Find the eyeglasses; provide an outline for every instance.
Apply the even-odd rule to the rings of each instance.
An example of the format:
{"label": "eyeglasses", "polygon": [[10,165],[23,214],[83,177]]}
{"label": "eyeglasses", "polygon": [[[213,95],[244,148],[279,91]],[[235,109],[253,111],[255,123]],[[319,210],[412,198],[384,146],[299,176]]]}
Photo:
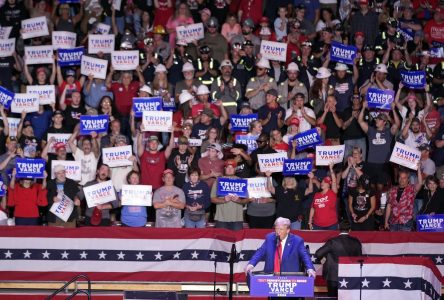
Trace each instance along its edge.
{"label": "eyeglasses", "polygon": [[261,71],[265,69],[266,68],[261,68],[259,67],[256,69]]}

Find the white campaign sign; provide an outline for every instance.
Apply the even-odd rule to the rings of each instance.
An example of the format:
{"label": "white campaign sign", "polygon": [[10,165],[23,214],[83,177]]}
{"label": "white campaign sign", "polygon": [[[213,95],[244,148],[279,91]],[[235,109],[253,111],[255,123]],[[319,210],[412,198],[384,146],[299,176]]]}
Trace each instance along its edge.
{"label": "white campaign sign", "polygon": [[76,47],[76,44],[77,34],[72,32],[62,31],[53,31],[52,34],[52,45],[54,50],[63,49],[71,49]]}
{"label": "white campaign sign", "polygon": [[129,158],[133,155],[132,150],[132,145],[128,145],[126,146],[114,147],[102,148],[102,155],[103,163],[109,165],[107,166],[111,167],[131,166],[133,163]]}
{"label": "white campaign sign", "polygon": [[419,161],[420,160],[421,152],[418,150],[410,147],[406,145],[399,142],[396,142],[391,155],[390,160],[392,162],[408,168],[410,169],[417,170]]}
{"label": "white campaign sign", "polygon": [[[81,181],[81,162],[79,161],[56,160],[55,160],[52,161],[52,166],[53,168],[57,165],[63,165],[65,168],[66,173],[66,177],[75,181]],[[52,169],[51,172],[51,179],[55,178],[54,170]]]}
{"label": "white campaign sign", "polygon": [[112,0],[112,4],[115,10],[120,11],[121,5],[122,0]]}
{"label": "white campaign sign", "polygon": [[12,56],[12,55],[15,51],[16,38],[11,38],[9,39],[1,39],[0,42],[0,57],[7,57]]}
{"label": "white campaign sign", "polygon": [[193,43],[191,42],[196,41],[204,38],[204,32],[203,23],[195,23],[197,24],[192,24],[184,26],[178,26],[176,27],[177,39],[178,40],[184,41],[188,43]]}
{"label": "white campaign sign", "polygon": [[135,70],[139,64],[139,51],[137,50],[135,51],[115,51],[111,53],[111,63],[114,69],[117,70]]}
{"label": "white campaign sign", "polygon": [[152,185],[122,185],[121,194],[121,205],[142,206],[152,206]]}
{"label": "white campaign sign", "polygon": [[42,16],[43,17],[39,17],[28,19],[21,21],[21,34],[23,39],[45,36],[49,35],[49,34],[46,17]]}
{"label": "white campaign sign", "polygon": [[39,98],[39,104],[43,105],[55,103],[55,86],[53,85],[28,85],[26,88],[26,92],[29,94],[33,94],[38,96]]}
{"label": "white campaign sign", "polygon": [[266,172],[268,171],[273,173],[276,172],[282,172],[283,170],[283,166],[284,160],[288,158],[286,152],[281,152],[283,153],[260,154],[258,154],[258,160],[261,173],[262,172]]}
{"label": "white campaign sign", "polygon": [[268,191],[267,186],[267,181],[272,179],[270,179],[266,177],[257,177],[255,178],[249,178],[247,179],[248,187],[247,185],[248,197],[251,198],[260,198],[264,197],[266,198],[271,197],[271,193]]}
{"label": "white campaign sign", "polygon": [[81,74],[87,76],[88,76],[93,73],[94,77],[94,78],[105,79],[106,79],[106,74],[108,65],[108,61],[106,60],[95,58],[84,55],[82,56],[81,65]]}
{"label": "white campaign sign", "polygon": [[109,34],[111,26],[103,23],[98,23],[96,28],[97,32],[99,32],[101,34]]}
{"label": "white campaign sign", "polygon": [[16,94],[15,94],[14,98],[11,104],[11,112],[16,113],[20,113],[24,111],[28,113],[38,111],[39,107],[39,103],[37,95],[35,95],[24,93],[18,93]]}
{"label": "white campaign sign", "polygon": [[316,165],[321,166],[327,166],[331,163],[335,163],[334,164],[342,162],[344,157],[345,149],[345,145],[340,145],[336,146],[316,146]]}
{"label": "white campaign sign", "polygon": [[0,39],[8,39],[12,30],[12,26],[10,26],[2,27],[4,26],[0,27]]}
{"label": "white campaign sign", "polygon": [[268,41],[263,40],[261,43],[260,48],[260,52],[262,56],[263,57],[269,60],[286,61],[287,45],[288,44],[284,43]]}
{"label": "white campaign sign", "polygon": [[20,122],[20,118],[12,118],[8,117],[7,120],[8,120],[9,130],[9,136],[13,136],[16,137],[17,135],[18,126]]}
{"label": "white campaign sign", "polygon": [[143,111],[143,119],[142,117],[143,129],[144,131],[165,132],[170,132],[173,124],[172,115],[172,111]]}
{"label": "white campaign sign", "polygon": [[25,47],[24,56],[25,64],[27,65],[38,64],[52,64],[54,60],[53,55],[53,50],[51,45],[47,46],[27,46]]}
{"label": "white campaign sign", "polygon": [[69,197],[64,194],[63,193],[62,199],[58,202],[54,202],[50,209],[50,213],[51,212],[59,218],[63,220],[65,222],[67,222],[70,216],[74,209],[74,203]]}
{"label": "white campaign sign", "polygon": [[115,47],[115,36],[111,34],[97,34],[95,35],[89,35],[88,38],[88,53],[91,54],[96,54],[100,52],[105,53],[111,53],[114,51]]}
{"label": "white campaign sign", "polygon": [[[189,138],[188,141],[188,146],[193,147],[200,147],[202,144],[202,139],[196,138],[198,139],[194,138]],[[178,144],[178,138],[174,138],[175,145],[177,148]]]}
{"label": "white campaign sign", "polygon": [[[47,136],[47,142],[49,142],[53,137],[55,140],[55,142],[51,144],[48,150],[48,153],[55,153],[55,151],[54,147],[55,143],[60,142],[64,143],[66,145],[66,149],[67,153],[72,153],[72,151],[68,143],[68,141],[72,134],[70,133],[59,133],[61,134],[53,133],[48,133]],[[73,142],[76,143],[76,141]]]}
{"label": "white campaign sign", "polygon": [[89,208],[94,207],[100,204],[108,203],[117,199],[113,185],[112,181],[110,179],[109,181],[103,182],[98,183],[87,187],[83,187],[84,194]]}

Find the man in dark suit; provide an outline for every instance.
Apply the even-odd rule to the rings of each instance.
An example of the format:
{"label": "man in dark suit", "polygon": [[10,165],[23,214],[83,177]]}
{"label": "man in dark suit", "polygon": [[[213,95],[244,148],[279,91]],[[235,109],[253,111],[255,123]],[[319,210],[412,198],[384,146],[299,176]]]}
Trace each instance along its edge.
{"label": "man in dark suit", "polygon": [[309,276],[315,277],[316,275],[311,259],[304,246],[304,240],[298,236],[290,233],[290,219],[279,217],[275,222],[275,232],[267,235],[265,240],[261,247],[256,252],[245,269],[246,274],[251,272],[256,264],[260,261],[265,260],[264,272],[271,273],[300,272],[300,261],[302,261],[306,269]]}
{"label": "man in dark suit", "polygon": [[326,260],[323,266],[323,277],[327,281],[328,297],[337,297],[338,293],[338,258],[341,256],[362,256],[362,246],[360,241],[356,238],[349,235],[347,230],[341,230],[340,235],[329,240],[320,248],[315,253],[315,257],[319,260],[325,257]]}

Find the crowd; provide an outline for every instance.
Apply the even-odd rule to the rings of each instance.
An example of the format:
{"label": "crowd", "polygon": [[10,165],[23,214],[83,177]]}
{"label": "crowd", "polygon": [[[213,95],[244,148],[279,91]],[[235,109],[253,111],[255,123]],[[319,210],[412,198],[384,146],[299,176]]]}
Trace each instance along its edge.
{"label": "crowd", "polygon": [[[20,0],[6,0],[0,7],[0,28],[12,27],[9,38],[16,38],[16,48],[11,56],[0,57],[0,83],[3,88],[16,93],[24,93],[29,85],[56,85],[56,103],[40,105],[37,112],[13,113],[1,106],[0,151],[0,170],[5,191],[0,207],[19,225],[77,226],[80,219],[84,225],[105,226],[119,222],[124,226],[140,227],[155,219],[155,227],[204,227],[213,220],[216,227],[240,230],[247,222],[250,228],[271,228],[277,216],[291,219],[291,229],[313,229],[336,230],[340,222],[347,222],[353,230],[415,230],[415,215],[420,214],[443,214],[444,207],[444,3],[434,0],[305,0],[181,0],[128,1],[82,0],[78,3]],[[96,74],[82,75],[79,67],[60,67],[55,51],[52,64],[25,64],[24,46],[51,45],[51,33],[56,30],[77,33],[76,46],[88,46],[88,35],[97,34],[104,23],[115,37],[115,50],[139,50],[140,65],[132,71],[118,71],[112,66],[109,52],[88,55],[109,61],[106,79],[97,78]],[[314,149],[297,151],[294,135],[317,127],[325,146],[345,145],[344,162],[324,166],[314,165],[309,175],[285,176],[279,172],[260,172],[257,155],[284,152],[292,159],[315,158]],[[134,97],[161,97],[162,101],[173,106],[173,125],[169,132],[151,132],[146,130],[132,108]],[[233,178],[266,177],[269,197],[251,198],[230,194],[222,197],[217,191],[217,180],[222,177]],[[124,205],[119,201],[122,185],[152,185],[152,207]],[[417,171],[398,166],[388,160],[396,141],[419,150],[421,155]],[[111,180],[117,195],[116,200],[92,207],[86,205],[84,188]],[[45,179],[16,178],[16,162],[17,158],[43,158],[46,162]],[[103,148],[132,145],[131,166],[111,167],[102,162]],[[389,111],[369,109],[366,97],[369,88],[393,90],[396,96]],[[108,115],[110,129],[104,133],[80,134],[79,118],[84,115]],[[21,25],[22,20],[44,16],[47,21],[50,36],[23,39]],[[356,46],[358,52],[352,64],[337,63],[329,58],[332,42]],[[287,43],[286,61],[268,60],[260,54],[261,40]],[[203,22],[205,33],[203,39],[187,42],[177,38],[176,27]],[[427,81],[422,89],[410,89],[403,84],[400,73],[406,70],[426,71]],[[49,209],[64,196],[71,198],[76,208],[66,222],[55,216]],[[233,115],[255,114],[258,118],[250,123],[248,131],[234,132],[229,121]],[[65,167],[57,161],[81,162],[81,180],[67,179]],[[254,137],[255,143],[250,147],[235,141],[240,134]],[[66,142],[57,141],[47,134],[72,134]],[[13,118],[20,120],[16,129],[10,126]]]}

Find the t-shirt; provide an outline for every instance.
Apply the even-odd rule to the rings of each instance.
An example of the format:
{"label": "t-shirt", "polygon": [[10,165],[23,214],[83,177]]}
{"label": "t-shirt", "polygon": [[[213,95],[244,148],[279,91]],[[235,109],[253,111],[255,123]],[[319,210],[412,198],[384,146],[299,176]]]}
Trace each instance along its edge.
{"label": "t-shirt", "polygon": [[210,127],[221,128],[220,120],[218,119],[212,119],[210,123],[210,124],[207,125],[199,122],[200,123],[195,124],[192,129],[191,137],[196,138],[205,139],[205,136],[207,131]]}
{"label": "t-shirt", "polygon": [[[344,130],[343,135],[343,139],[346,140],[357,139],[365,137],[365,134],[361,128],[357,120],[357,118],[354,118],[348,127]],[[351,117],[353,112],[352,108],[348,108],[343,112],[342,117],[344,122],[348,121]]]}
{"label": "t-shirt", "polygon": [[134,81],[130,83],[127,90],[121,83],[112,83],[110,90],[114,93],[115,104],[118,112],[124,116],[129,116],[132,106],[133,98],[138,96],[138,93],[140,85],[139,81]]}
{"label": "t-shirt", "polygon": [[143,154],[140,158],[141,172],[141,185],[152,185],[153,191],[159,188],[163,185],[162,178],[162,174],[165,169],[166,161],[165,152],[161,151],[162,152],[158,151],[154,153],[145,150]]}
{"label": "t-shirt", "polygon": [[168,168],[174,171],[175,176],[174,185],[178,187],[182,188],[184,184],[187,179],[188,167],[189,167],[188,162],[189,158],[192,154],[187,150],[182,155],[177,148],[172,151],[167,163],[167,168]]}
{"label": "t-shirt", "polygon": [[73,154],[75,161],[80,161],[81,163],[81,181],[78,183],[83,186],[86,183],[95,179],[98,161],[98,160],[92,151],[88,154],[86,156],[82,149],[77,148],[75,152]]}
{"label": "t-shirt", "polygon": [[73,131],[75,126],[79,123],[80,119],[80,115],[85,115],[87,111],[83,105],[81,105],[78,107],[67,106],[64,112],[63,111],[64,117],[64,124],[66,127],[66,129],[72,132]]}
{"label": "t-shirt", "polygon": [[258,119],[263,120],[267,119],[269,113],[271,113],[271,117],[268,123],[264,125],[263,126],[262,132],[265,133],[269,133],[273,130],[276,129],[280,129],[278,126],[278,114],[281,113],[281,115],[280,120],[284,121],[286,110],[279,105],[276,108],[272,109],[266,105],[264,105],[258,109]]}
{"label": "t-shirt", "polygon": [[[167,207],[156,209],[156,221],[155,226],[158,227],[181,228],[181,210],[170,206]],[[185,203],[185,196],[182,190],[175,186],[162,186],[155,191],[153,197],[153,203],[160,203],[164,202],[167,197],[175,197],[177,194],[177,198],[183,203]]]}
{"label": "t-shirt", "polygon": [[385,163],[388,159],[391,152],[391,145],[393,137],[389,128],[385,128],[381,131],[376,130],[376,128],[369,126],[367,134],[368,143],[369,147],[368,148],[368,157],[367,162],[381,164]]}
{"label": "t-shirt", "polygon": [[302,190],[292,189],[286,189],[281,186],[275,187],[275,194],[274,198],[276,199],[277,203],[276,213],[276,217],[281,217],[290,219],[291,223],[297,221],[297,217],[303,213],[302,206],[302,201],[304,197]]}
{"label": "t-shirt", "polygon": [[[237,202],[229,201],[230,202],[221,203],[216,205],[216,213],[214,218],[216,221],[227,222],[243,222],[243,205]],[[217,184],[213,184],[211,191],[211,198],[217,198]],[[238,178],[236,177],[230,177],[233,178]]]}
{"label": "t-shirt", "polygon": [[314,210],[313,224],[322,227],[327,227],[335,224],[338,222],[337,205],[337,195],[331,190],[329,190],[324,194],[321,192],[316,193],[313,198],[312,207]]}
{"label": "t-shirt", "polygon": [[371,205],[370,198],[374,196],[374,192],[370,191],[360,192],[355,189],[351,191],[350,190],[350,195],[352,198],[352,204],[353,210],[358,217],[356,218],[358,219],[367,214],[371,207]]}

